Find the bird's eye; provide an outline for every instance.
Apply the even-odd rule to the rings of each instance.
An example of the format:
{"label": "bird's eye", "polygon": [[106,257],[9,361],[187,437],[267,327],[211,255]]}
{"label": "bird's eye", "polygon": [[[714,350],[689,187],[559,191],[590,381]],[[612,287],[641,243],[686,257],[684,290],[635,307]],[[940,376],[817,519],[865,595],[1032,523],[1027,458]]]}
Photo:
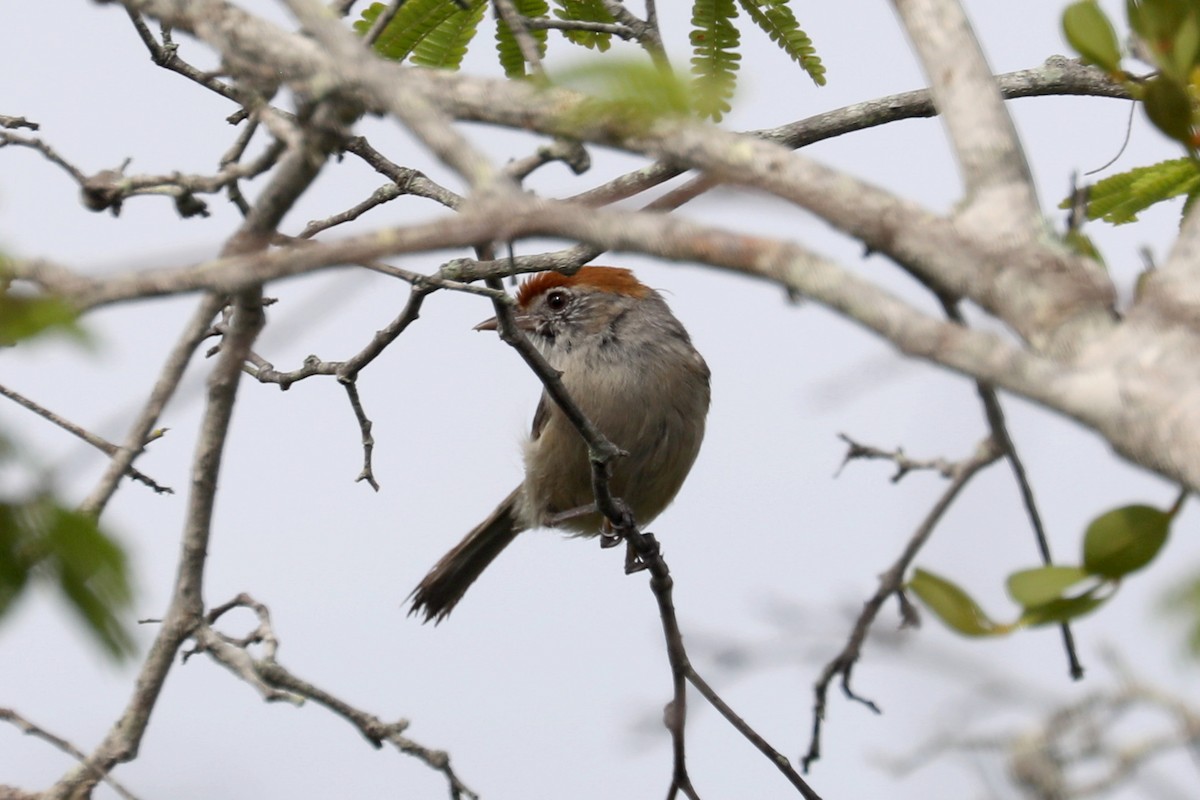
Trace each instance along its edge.
{"label": "bird's eye", "polygon": [[549,292],[546,296],[546,304],[551,310],[558,311],[566,307],[568,300],[568,293],[560,288]]}

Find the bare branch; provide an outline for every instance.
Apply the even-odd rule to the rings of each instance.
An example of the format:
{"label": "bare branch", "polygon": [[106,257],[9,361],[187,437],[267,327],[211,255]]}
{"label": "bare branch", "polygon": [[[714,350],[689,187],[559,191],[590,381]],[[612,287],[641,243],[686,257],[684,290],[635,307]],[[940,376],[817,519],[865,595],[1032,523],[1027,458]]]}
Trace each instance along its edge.
{"label": "bare branch", "polygon": [[921,60],[965,180],[967,208],[961,214],[969,218],[979,215],[978,224],[1004,225],[1009,235],[1023,235],[1031,240],[1041,232],[1041,216],[1029,168],[1012,122],[970,23],[957,0],[894,0],[894,5]]}
{"label": "bare branch", "polygon": [[[402,753],[415,757],[446,777],[452,798],[477,800],[478,795],[463,784],[451,767],[449,755],[443,751],[428,749],[402,735],[410,724],[404,719],[387,724],[374,715],[354,707],[320,688],[297,677],[276,661],[279,643],[270,620],[269,609],[243,592],[225,603],[210,610],[196,630],[196,647],[189,654],[205,653],[256,689],[267,702],[283,700],[297,705],[307,700],[317,703],[347,721],[377,749],[388,743]],[[222,615],[235,608],[247,608],[255,614],[258,624],[248,635],[234,638],[219,632],[213,627]],[[264,650],[262,657],[253,656],[248,648],[262,643]]]}
{"label": "bare branch", "polygon": [[149,51],[153,62],[159,66],[177,73],[227,99],[246,107],[255,102],[255,98],[243,88],[219,80],[214,76],[203,72],[185,61],[178,56],[178,45],[169,41],[169,32],[164,28],[164,43],[160,44],[154,37],[140,14],[127,6],[126,11],[139,36]]}

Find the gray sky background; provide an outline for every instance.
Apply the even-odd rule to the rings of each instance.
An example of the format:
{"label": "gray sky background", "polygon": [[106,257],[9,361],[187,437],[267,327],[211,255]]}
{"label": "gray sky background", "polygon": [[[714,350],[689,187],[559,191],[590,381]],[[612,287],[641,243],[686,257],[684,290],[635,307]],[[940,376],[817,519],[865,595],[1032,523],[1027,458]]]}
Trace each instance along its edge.
{"label": "gray sky background", "polygon": [[[659,798],[670,779],[669,737],[657,722],[671,690],[655,604],[643,576],[624,577],[620,551],[539,531],[522,536],[477,584],[450,620],[435,629],[405,617],[404,598],[429,567],[520,480],[519,442],[539,389],[511,350],[470,327],[490,314],[484,299],[447,293],[430,298],[420,320],[361,377],[360,391],[374,425],[380,494],[353,482],[361,461],[358,427],[333,380],[309,379],[285,393],[247,380],[241,389],[219,495],[205,598],[215,605],[244,590],[271,607],[286,667],[383,719],[409,718],[414,740],[449,751],[462,780],[488,798]],[[654,524],[675,577],[678,614],[698,667],[738,712],[790,757],[807,749],[813,679],[842,645],[855,612],[942,488],[941,478],[916,474],[893,486],[887,465],[855,463],[834,479],[844,449],[836,434],[920,456],[966,457],[986,431],[970,382],[897,357],[887,346],[814,304],[790,304],[777,289],[713,271],[612,253],[601,262],[630,266],[667,296],[713,368],[714,401],[704,451],[675,505]],[[1142,678],[1194,696],[1195,668],[1180,657],[1181,638],[1155,611],[1161,590],[1196,567],[1200,553],[1189,508],[1163,558],[1133,579],[1101,613],[1076,626],[1088,680],[1072,686],[1055,630],[984,642],[957,640],[931,619],[897,648],[868,644],[854,686],[885,709],[879,718],[832,691],[822,759],[809,777],[825,798],[1006,797],[998,758],[945,755],[900,780],[883,766],[943,732],[1016,733],[1055,703],[1114,684],[1098,653],[1111,645]],[[49,0],[0,8],[0,112],[39,121],[41,136],[88,173],[134,158],[130,172],[211,171],[233,137],[229,104],[152,64],[119,7]],[[412,759],[373,749],[323,709],[264,704],[248,686],[201,657],[173,671],[137,761],[115,772],[140,797],[445,797],[443,779]],[[33,151],[0,150],[0,249],[23,256],[43,255],[93,273],[187,262],[214,255],[236,219],[217,198],[210,219],[178,221],[169,200],[134,197],[117,219],[83,210],[72,182]],[[758,32],[745,30],[742,88],[727,127],[767,127],[925,84],[886,3],[794,3],[828,68],[829,86],[819,90]],[[0,381],[111,440],[120,440],[196,300],[190,297],[104,309],[86,320],[100,345],[94,354],[53,342],[0,354]],[[35,594],[0,624],[0,703],[90,750],[128,700],[132,670],[107,664],[50,596]],[[1059,559],[1075,560],[1083,527],[1099,512],[1130,501],[1169,505],[1173,488],[1117,461],[1102,442],[1060,419],[1009,398],[1013,436],[1027,461]],[[288,370],[312,352],[332,361],[354,353],[401,308],[408,286],[358,271],[338,271],[275,285],[261,355]],[[169,593],[207,364],[200,361],[162,421],[172,429],[138,464],[179,493],[165,498],[126,484],[106,516],[135,559],[139,616],[158,616]],[[1036,562],[1036,550],[1008,470],[999,464],[974,481],[917,562],[955,578],[1001,619],[1015,614],[1002,589],[1006,574]],[[1105,165],[1121,148],[1129,105],[1101,99],[1043,98],[1011,103],[1048,210],[1067,192],[1071,173]],[[938,121],[895,124],[812,146],[805,153],[944,210],[960,190]],[[921,294],[882,258],[867,258],[820,222],[773,200],[724,189],[682,209],[686,216],[799,240],[917,299]],[[697,697],[689,721],[690,770],[703,797],[793,797],[781,776]],[[1026,68],[1067,50],[1057,31],[1062,2],[966,3],[996,72]],[[0,427],[38,455],[67,498],[82,498],[100,473],[104,459],[12,403],[0,403]],[[1154,210],[1134,229],[1089,228],[1123,289],[1131,287],[1145,243],[1162,254],[1177,221],[1175,208]],[[384,180],[350,159],[329,169],[285,224],[288,231],[357,203]],[[63,772],[66,756],[0,726],[0,782],[41,789]],[[548,195],[575,192],[638,165],[637,159],[594,150],[595,169],[578,179],[556,164],[537,173],[531,185]],[[370,120],[361,129],[395,160],[448,181],[447,174],[391,127]],[[1138,119],[1117,170],[1177,155]],[[531,152],[530,137],[473,126],[468,132],[501,160]],[[678,66],[687,65],[687,4],[662,4],[669,51]],[[383,226],[437,213],[411,198],[377,209],[360,223]],[[1167,779],[1195,786],[1195,772],[1182,757],[1155,767],[1133,797]],[[469,68],[495,75],[490,40],[482,33]],[[580,60],[583,51],[552,40],[551,68]],[[401,267],[432,272],[450,253],[406,258]],[[734,671],[715,657],[735,644],[746,649],[746,667]],[[214,63],[202,46],[183,38],[182,57],[205,67]],[[977,693],[994,680],[1018,691],[987,704]],[[266,0],[247,5],[280,21],[287,16]],[[6,491],[29,480],[13,470],[0,476]],[[876,627],[891,633],[897,616],[890,604]]]}

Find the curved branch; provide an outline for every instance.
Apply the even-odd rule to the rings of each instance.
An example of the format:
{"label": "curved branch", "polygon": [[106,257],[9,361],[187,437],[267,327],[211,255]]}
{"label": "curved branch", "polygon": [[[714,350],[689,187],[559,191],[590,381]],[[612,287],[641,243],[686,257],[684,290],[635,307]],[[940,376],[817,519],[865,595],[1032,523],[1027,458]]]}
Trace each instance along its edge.
{"label": "curved branch", "polygon": [[1040,214],[1033,190],[1032,177],[1011,118],[1007,112],[983,52],[960,3],[955,0],[894,0],[894,5],[920,59],[962,170],[969,197],[992,188],[1024,187],[1024,208],[1014,208],[1016,219],[1028,226]]}

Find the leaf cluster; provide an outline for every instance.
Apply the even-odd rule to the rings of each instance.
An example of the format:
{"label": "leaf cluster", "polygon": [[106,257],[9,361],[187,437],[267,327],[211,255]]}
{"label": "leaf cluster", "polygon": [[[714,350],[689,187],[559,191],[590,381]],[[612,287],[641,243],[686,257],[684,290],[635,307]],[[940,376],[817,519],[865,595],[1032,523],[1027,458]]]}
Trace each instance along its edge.
{"label": "leaf cluster", "polygon": [[1122,69],[1124,55],[1114,26],[1096,0],[1078,0],[1065,9],[1062,20],[1064,36],[1083,59],[1104,69],[1139,102],[1152,125],[1186,149],[1189,165],[1176,160],[1115,175],[1093,188],[1087,211],[1088,217],[1119,224],[1136,220],[1136,213],[1156,203],[1186,194],[1190,203],[1197,189],[1196,149],[1200,142],[1200,6],[1193,0],[1126,0],[1126,16],[1139,58],[1151,62],[1157,71],[1150,79],[1140,79]]}
{"label": "leaf cluster", "polygon": [[43,580],[56,587],[65,601],[83,620],[98,642],[115,658],[133,654],[133,641],[124,618],[132,600],[126,556],[118,544],[103,532],[91,516],[64,507],[48,494],[19,502],[0,502],[0,618],[10,611],[15,601],[34,580]]}
{"label": "leaf cluster", "polygon": [[1005,635],[1022,628],[1065,622],[1092,612],[1112,596],[1125,576],[1143,568],[1153,561],[1168,538],[1170,526],[1179,508],[1178,504],[1166,511],[1145,505],[1132,505],[1113,509],[1100,515],[1087,526],[1082,543],[1082,564],[1078,566],[1049,565],[1017,571],[1008,577],[1006,587],[1010,598],[1022,608],[1016,621],[1005,623],[994,621],[966,591],[948,579],[922,569],[915,570],[907,586],[930,611],[951,629],[965,636],[994,636]]}

